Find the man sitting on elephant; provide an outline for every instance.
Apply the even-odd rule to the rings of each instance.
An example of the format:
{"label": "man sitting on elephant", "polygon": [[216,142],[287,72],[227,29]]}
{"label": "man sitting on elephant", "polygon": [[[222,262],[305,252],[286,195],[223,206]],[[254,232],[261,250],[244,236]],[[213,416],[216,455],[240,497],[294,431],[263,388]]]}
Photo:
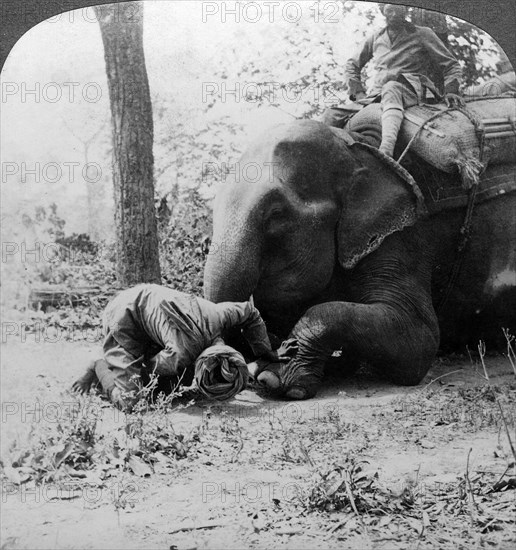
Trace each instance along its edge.
{"label": "man sitting on elephant", "polygon": [[[444,100],[449,107],[459,106],[463,105],[459,92],[463,72],[458,62],[437,36],[430,28],[416,26],[406,20],[408,7],[391,4],[380,4],[380,9],[386,20],[386,27],[370,36],[359,49],[355,56],[348,60],[345,71],[351,100],[366,104],[380,100],[382,105],[382,135],[380,150],[392,158],[397,138],[403,119],[403,110],[426,100],[428,89],[438,101],[443,97],[430,77],[431,72],[428,62],[432,62],[442,73],[444,80]],[[330,108],[323,115],[322,121],[333,126],[342,127],[347,119],[339,108]],[[372,87],[366,96],[361,78],[361,70],[373,58],[375,74]]]}
{"label": "man sitting on elephant", "polygon": [[[247,379],[248,370],[243,359],[237,351],[223,345],[222,334],[232,328],[240,328],[255,356],[272,363],[289,360],[296,349],[296,342],[288,341],[277,351],[272,350],[265,325],[257,309],[249,302],[226,302],[217,304],[173,289],[151,284],[142,284],[119,293],[106,308],[104,316],[104,329],[103,358],[92,362],[87,368],[85,374],[73,384],[72,390],[85,394],[96,383],[100,383],[102,389],[114,405],[123,410],[130,410],[138,398],[139,383],[143,374],[153,374],[173,380],[176,384],[193,380],[194,366],[198,369],[200,356],[207,356],[208,360],[218,355],[238,356],[238,367],[244,370],[243,375],[244,384],[237,389],[228,387],[235,379],[235,373],[229,373],[225,381],[221,379],[220,373],[210,372],[209,377],[219,389],[215,397],[219,399],[228,398],[243,388]],[[220,391],[223,386],[226,396]]]}

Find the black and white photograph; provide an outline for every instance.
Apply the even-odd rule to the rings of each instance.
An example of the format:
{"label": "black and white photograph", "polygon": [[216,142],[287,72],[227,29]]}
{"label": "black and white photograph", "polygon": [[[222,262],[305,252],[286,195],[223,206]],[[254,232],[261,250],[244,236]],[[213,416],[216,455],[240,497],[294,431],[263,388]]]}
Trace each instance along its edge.
{"label": "black and white photograph", "polygon": [[341,549],[358,550],[511,549],[516,547],[516,17],[512,0],[383,2],[336,0],[146,0],[113,2],[98,0],[6,1],[0,3],[0,214],[1,218],[0,353],[0,550],[192,550]]}

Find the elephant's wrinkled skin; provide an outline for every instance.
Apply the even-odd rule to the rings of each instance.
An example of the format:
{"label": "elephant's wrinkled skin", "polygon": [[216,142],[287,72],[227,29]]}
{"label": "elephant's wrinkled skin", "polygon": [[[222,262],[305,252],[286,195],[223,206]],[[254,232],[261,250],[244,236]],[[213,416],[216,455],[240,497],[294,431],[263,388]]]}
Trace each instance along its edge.
{"label": "elephant's wrinkled skin", "polygon": [[[475,206],[471,235],[460,272],[449,298],[437,317],[434,307],[444,294],[455,259],[465,209],[425,217],[402,230],[396,230],[381,241],[388,228],[399,228],[415,215],[416,196],[406,183],[369,151],[343,142],[333,129],[314,121],[301,121],[273,128],[241,158],[238,172],[220,188],[215,201],[213,245],[205,269],[205,296],[214,302],[246,300],[252,295],[271,332],[283,338],[290,333],[300,341],[299,353],[279,371],[280,393],[294,399],[314,396],[326,362],[333,352],[342,348],[339,368],[352,370],[365,359],[396,383],[407,385],[418,384],[429,369],[442,339],[442,344],[476,347],[479,337],[488,338],[490,332],[501,333],[501,327],[515,328],[516,290],[516,192]],[[352,267],[350,260],[363,242],[374,249]]]}

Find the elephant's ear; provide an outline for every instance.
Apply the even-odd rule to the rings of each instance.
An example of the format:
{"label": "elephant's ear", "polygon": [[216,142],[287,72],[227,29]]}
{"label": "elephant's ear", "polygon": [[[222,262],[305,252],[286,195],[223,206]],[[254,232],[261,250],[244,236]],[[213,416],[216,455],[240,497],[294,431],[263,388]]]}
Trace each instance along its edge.
{"label": "elephant's ear", "polygon": [[416,220],[426,214],[426,210],[421,192],[411,175],[396,162],[374,148],[362,143],[356,143],[351,147],[359,166],[354,171],[351,185],[343,198],[343,207],[337,228],[338,256],[341,267],[348,269],[353,268],[361,259],[377,249],[388,235],[414,224]]}

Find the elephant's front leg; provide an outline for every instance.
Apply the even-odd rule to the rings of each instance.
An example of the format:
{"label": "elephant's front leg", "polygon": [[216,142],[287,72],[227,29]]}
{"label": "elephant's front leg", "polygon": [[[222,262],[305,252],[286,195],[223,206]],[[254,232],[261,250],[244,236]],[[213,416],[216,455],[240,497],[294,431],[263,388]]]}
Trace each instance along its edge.
{"label": "elephant's front leg", "polygon": [[295,358],[289,363],[281,368],[279,377],[283,393],[290,397],[300,399],[314,396],[323,375],[324,366],[334,351],[342,348],[343,359],[355,362],[367,361],[395,383],[402,385],[414,385],[419,383],[426,374],[437,351],[438,341],[434,330],[415,318],[405,319],[399,313],[388,306],[359,304],[344,302],[331,302],[312,307],[300,320],[291,334],[299,340],[299,351]]}
{"label": "elephant's front leg", "polygon": [[300,399],[314,396],[322,377],[325,363],[335,350],[342,349],[343,358],[354,362],[367,361],[395,383],[403,385],[414,385],[419,383],[428,371],[439,345],[439,332],[437,320],[432,306],[428,282],[429,274],[426,258],[407,255],[391,254],[405,248],[398,238],[398,243],[392,242],[362,263],[353,275],[353,284],[359,284],[354,293],[358,302],[335,301],[319,304],[309,309],[294,327],[291,336],[298,339],[299,350],[295,358],[279,370],[281,392],[289,397]]}

